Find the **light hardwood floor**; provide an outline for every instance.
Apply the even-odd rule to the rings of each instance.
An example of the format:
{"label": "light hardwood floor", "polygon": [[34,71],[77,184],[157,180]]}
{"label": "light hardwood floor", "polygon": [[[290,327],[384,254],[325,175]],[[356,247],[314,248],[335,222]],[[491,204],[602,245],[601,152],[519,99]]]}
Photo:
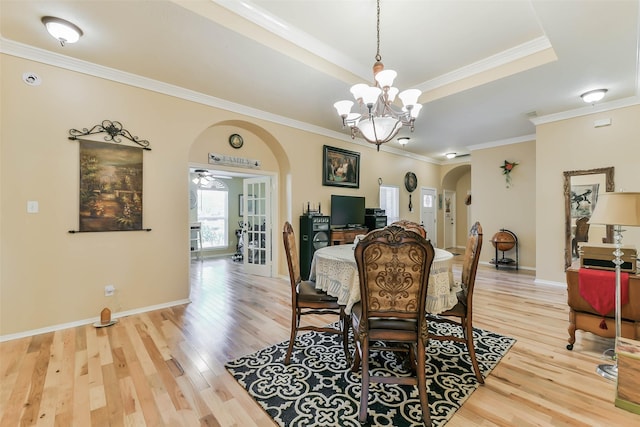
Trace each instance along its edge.
{"label": "light hardwood floor", "polygon": [[[226,258],[192,262],[192,304],[121,318],[115,326],[96,329],[91,325],[0,343],[0,425],[101,426],[274,426],[273,422],[224,369],[224,362],[287,339],[289,334],[290,302],[288,281],[243,275],[241,266]],[[623,426],[640,425],[640,416],[614,407],[615,384],[597,375],[594,369],[611,342],[580,331],[573,351],[566,350],[568,318],[565,287],[534,285],[532,272],[495,269],[489,266],[479,266],[474,307],[476,326],[516,338],[517,342],[488,377],[485,385],[476,390],[449,422],[447,426]],[[454,268],[458,278],[460,266],[457,261]],[[322,318],[314,318],[317,324],[327,323]]]}

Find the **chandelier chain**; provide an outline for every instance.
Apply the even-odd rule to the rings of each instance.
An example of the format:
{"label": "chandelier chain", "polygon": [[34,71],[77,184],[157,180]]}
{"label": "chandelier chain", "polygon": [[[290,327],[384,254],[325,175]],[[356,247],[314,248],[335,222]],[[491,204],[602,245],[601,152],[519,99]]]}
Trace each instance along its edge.
{"label": "chandelier chain", "polygon": [[377,28],[376,26],[377,34],[377,46],[376,55],[375,57],[376,61],[381,61],[380,48],[380,0],[377,0]]}

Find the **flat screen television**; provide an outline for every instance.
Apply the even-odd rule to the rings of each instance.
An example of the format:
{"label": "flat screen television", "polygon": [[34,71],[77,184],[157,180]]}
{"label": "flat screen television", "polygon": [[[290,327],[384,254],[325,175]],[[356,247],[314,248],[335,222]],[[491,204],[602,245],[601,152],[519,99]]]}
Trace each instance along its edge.
{"label": "flat screen television", "polygon": [[365,197],[355,196],[350,196],[332,195],[331,198],[330,216],[331,227],[335,229],[344,228],[350,228],[363,226],[365,222]]}

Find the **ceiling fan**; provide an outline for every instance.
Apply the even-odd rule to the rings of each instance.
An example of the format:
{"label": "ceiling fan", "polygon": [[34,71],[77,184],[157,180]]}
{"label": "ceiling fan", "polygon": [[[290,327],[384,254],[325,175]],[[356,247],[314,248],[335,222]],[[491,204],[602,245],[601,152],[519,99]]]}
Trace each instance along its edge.
{"label": "ceiling fan", "polygon": [[212,174],[208,171],[204,169],[195,169],[194,172],[196,175],[192,180],[193,183],[197,185],[206,187],[211,185],[215,180]]}

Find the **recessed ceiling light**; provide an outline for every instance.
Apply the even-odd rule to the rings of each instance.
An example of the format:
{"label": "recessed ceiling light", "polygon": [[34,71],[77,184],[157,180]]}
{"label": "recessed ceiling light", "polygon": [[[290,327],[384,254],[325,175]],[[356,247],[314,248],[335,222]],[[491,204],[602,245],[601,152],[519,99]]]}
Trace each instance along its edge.
{"label": "recessed ceiling light", "polygon": [[24,72],[22,76],[23,81],[27,84],[33,86],[39,86],[42,82],[40,77],[36,74],[31,72]]}
{"label": "recessed ceiling light", "polygon": [[450,153],[446,153],[445,155],[447,159],[452,159],[456,157],[457,155],[457,153],[453,152],[448,152]]}
{"label": "recessed ceiling light", "polygon": [[580,95],[584,102],[593,104],[594,103],[600,101],[604,97],[608,90],[606,89],[596,89],[584,93]]}
{"label": "recessed ceiling light", "polygon": [[76,43],[83,34],[82,30],[78,27],[70,22],[59,18],[48,16],[44,16],[41,20],[50,34],[60,42],[62,47],[64,47],[66,43]]}
{"label": "recessed ceiling light", "polygon": [[405,145],[410,141],[410,138],[408,137],[399,137],[398,139],[397,137],[397,142],[402,145],[404,146]]}

